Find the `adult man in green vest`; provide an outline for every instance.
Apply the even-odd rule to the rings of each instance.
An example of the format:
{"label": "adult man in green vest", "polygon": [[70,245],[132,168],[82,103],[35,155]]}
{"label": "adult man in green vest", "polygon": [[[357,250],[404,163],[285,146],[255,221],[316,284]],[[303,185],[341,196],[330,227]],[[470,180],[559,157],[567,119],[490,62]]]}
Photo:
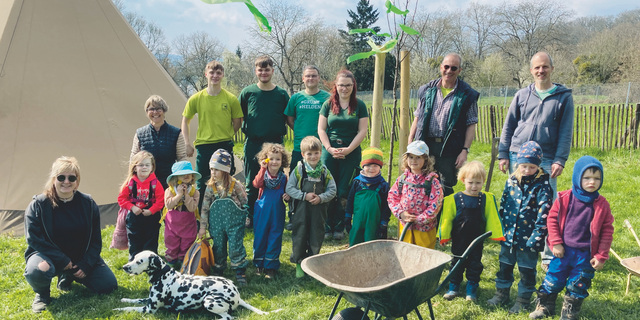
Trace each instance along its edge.
{"label": "adult man in green vest", "polygon": [[478,111],[477,102],[479,93],[458,77],[462,69],[462,57],[456,53],[449,53],[444,58],[440,66],[441,78],[433,80],[418,89],[418,107],[414,113],[414,117],[409,136],[409,143],[415,140],[423,140],[429,147],[430,155],[436,158],[435,170],[439,172],[444,188],[444,195],[446,196],[453,193],[453,188],[457,182],[457,170],[466,162],[470,147],[475,136],[475,131],[478,120]]}

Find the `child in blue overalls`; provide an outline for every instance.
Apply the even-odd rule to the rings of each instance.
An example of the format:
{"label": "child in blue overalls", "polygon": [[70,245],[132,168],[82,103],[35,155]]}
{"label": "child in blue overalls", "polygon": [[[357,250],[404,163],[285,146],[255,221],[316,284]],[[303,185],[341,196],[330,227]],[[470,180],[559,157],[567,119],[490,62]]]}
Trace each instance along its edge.
{"label": "child in blue overalls", "polygon": [[246,259],[246,250],[243,243],[245,231],[245,223],[247,216],[247,196],[243,184],[230,175],[231,167],[231,155],[224,149],[219,149],[214,152],[209,163],[211,171],[211,177],[207,183],[201,212],[199,237],[204,237],[207,230],[214,241],[213,246],[215,265],[213,269],[214,275],[221,276],[226,267],[227,253],[227,242],[229,249],[228,253],[231,263],[231,267],[236,273],[236,286],[247,286],[246,274],[245,274],[248,263]]}
{"label": "child in blue overalls", "polygon": [[279,257],[282,249],[282,237],[284,229],[285,213],[285,206],[284,201],[289,201],[289,195],[285,192],[287,181],[287,177],[281,169],[289,166],[289,154],[281,144],[269,143],[264,143],[261,150],[256,157],[262,167],[252,182],[253,186],[259,190],[258,198],[254,204],[254,242],[253,246],[254,254],[253,262],[257,269],[257,275],[265,274],[265,278],[270,279],[275,276],[280,267]]}
{"label": "child in blue overalls", "polygon": [[[491,240],[504,241],[500,219],[498,215],[495,196],[491,193],[481,191],[487,175],[482,163],[478,161],[472,161],[464,164],[459,170],[457,179],[464,183],[465,190],[448,196],[444,198],[443,208],[440,219],[439,232],[440,243],[443,244],[452,241],[451,253],[456,256],[461,256],[474,239],[488,231],[492,232]],[[477,301],[477,291],[483,267],[482,261],[483,245],[479,244],[473,250],[451,278],[448,292],[443,296],[447,300],[451,300],[460,295],[460,286],[465,270],[467,279],[466,290],[466,300]],[[450,267],[453,268],[459,259],[454,257]]]}
{"label": "child in blue overalls", "polygon": [[345,212],[345,226],[349,235],[349,245],[352,246],[356,244],[368,241],[387,238],[387,229],[389,220],[391,213],[387,203],[387,198],[389,189],[389,185],[381,175],[381,170],[383,163],[383,154],[381,150],[375,147],[371,147],[363,150],[361,163],[362,171],[353,181],[347,201]]}

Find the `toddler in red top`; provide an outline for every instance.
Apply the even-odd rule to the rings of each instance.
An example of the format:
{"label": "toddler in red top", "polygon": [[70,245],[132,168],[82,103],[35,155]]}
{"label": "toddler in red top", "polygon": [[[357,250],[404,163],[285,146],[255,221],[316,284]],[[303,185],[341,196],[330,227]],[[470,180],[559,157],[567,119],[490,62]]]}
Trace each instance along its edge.
{"label": "toddler in red top", "polygon": [[560,192],[550,211],[547,221],[548,233],[547,242],[553,253],[554,257],[550,264],[547,274],[537,293],[538,294],[536,310],[529,317],[536,320],[555,314],[556,295],[566,287],[562,310],[561,319],[577,319],[583,301],[588,295],[588,290],[596,271],[601,270],[606,262],[613,238],[613,218],[608,201],[597,191],[602,187],[603,175],[603,166],[598,160],[590,156],[584,156],[576,161],[572,177],[573,189]]}

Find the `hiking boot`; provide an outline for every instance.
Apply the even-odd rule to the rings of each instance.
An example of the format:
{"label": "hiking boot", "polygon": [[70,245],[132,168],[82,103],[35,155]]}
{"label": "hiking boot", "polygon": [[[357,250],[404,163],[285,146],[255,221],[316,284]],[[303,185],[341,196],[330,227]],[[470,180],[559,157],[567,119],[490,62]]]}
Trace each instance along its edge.
{"label": "hiking boot", "polygon": [[51,298],[49,294],[40,294],[36,293],[35,297],[32,304],[32,311],[35,313],[40,313],[45,310],[46,310],[47,306],[51,303]]}
{"label": "hiking boot", "polygon": [[245,271],[243,270],[239,271],[237,271],[236,276],[236,286],[241,287],[245,287],[248,283],[246,277]]}
{"label": "hiking boot", "polygon": [[333,239],[339,241],[343,239],[344,237],[344,232],[340,231],[340,232],[337,231],[333,233]]}
{"label": "hiking boot", "polygon": [[328,232],[327,231],[324,235],[324,239],[325,241],[333,239],[332,238],[332,233]]}
{"label": "hiking boot", "polygon": [[69,274],[64,273],[58,277],[57,287],[59,290],[67,292],[72,290],[73,276]]}
{"label": "hiking boot", "polygon": [[261,276],[264,272],[264,268],[259,267],[256,269],[256,273],[254,273],[258,276]]}
{"label": "hiking boot", "polygon": [[296,264],[296,278],[302,278],[306,275],[305,274],[302,268],[301,269],[301,264]]}
{"label": "hiking boot", "polygon": [[510,289],[511,288],[497,288],[495,295],[490,299],[486,302],[489,307],[496,307],[504,305],[509,301]]}
{"label": "hiking boot", "polygon": [[578,319],[579,314],[582,304],[584,300],[583,298],[576,298],[565,294],[561,313],[560,320],[569,320]]}
{"label": "hiking boot", "polygon": [[450,301],[459,296],[459,284],[449,283],[449,290],[444,294],[443,298]]}
{"label": "hiking boot", "polygon": [[557,293],[552,294],[539,291],[537,293],[537,298],[535,299],[536,307],[534,311],[528,315],[530,319],[540,319],[551,316],[555,315],[555,307],[556,303]]}
{"label": "hiking boot", "polygon": [[265,278],[268,279],[275,279],[277,272],[277,270],[273,269],[265,269]]}
{"label": "hiking boot", "polygon": [[518,296],[515,303],[509,311],[509,314],[517,314],[528,309],[530,304],[530,296],[525,297],[521,296]]}
{"label": "hiking boot", "polygon": [[466,298],[464,298],[468,301],[473,301],[473,302],[477,301],[477,292],[479,285],[479,283],[474,281],[467,281],[466,290]]}

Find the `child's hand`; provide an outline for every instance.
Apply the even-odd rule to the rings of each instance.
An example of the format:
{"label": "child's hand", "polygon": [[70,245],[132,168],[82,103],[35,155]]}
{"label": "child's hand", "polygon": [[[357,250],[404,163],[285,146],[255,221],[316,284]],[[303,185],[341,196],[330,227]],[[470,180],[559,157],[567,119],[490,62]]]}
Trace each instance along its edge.
{"label": "child's hand", "polygon": [[590,261],[592,267],[597,271],[598,271],[602,270],[604,266],[604,262],[600,262],[599,260],[594,257]]}
{"label": "child's hand", "polygon": [[282,197],[284,201],[289,201],[291,199],[289,195],[286,193],[284,193]]}
{"label": "child's hand", "polygon": [[563,246],[560,244],[558,244],[553,246],[552,251],[553,255],[558,258],[563,258],[564,254],[565,251]]}
{"label": "child's hand", "polygon": [[150,210],[146,209],[144,209],[143,211],[142,209],[142,213],[144,216],[148,216],[152,215],[152,212]]}
{"label": "child's hand", "polygon": [[309,202],[311,202],[312,198],[313,200],[315,195],[314,193],[308,193],[305,195],[305,199],[303,199]]}
{"label": "child's hand", "polygon": [[416,221],[416,216],[412,215],[406,211],[405,211],[401,213],[401,218],[403,221],[403,222],[407,223]]}
{"label": "child's hand", "polygon": [[143,210],[136,206],[133,206],[131,210],[135,215],[139,215],[141,214]]}
{"label": "child's hand", "polygon": [[271,159],[267,158],[264,160],[260,161],[260,164],[261,168],[267,168],[268,164],[270,160]]}
{"label": "child's hand", "polygon": [[313,199],[309,202],[313,205],[316,205],[321,203],[321,199],[318,195],[314,194],[313,195]]}

